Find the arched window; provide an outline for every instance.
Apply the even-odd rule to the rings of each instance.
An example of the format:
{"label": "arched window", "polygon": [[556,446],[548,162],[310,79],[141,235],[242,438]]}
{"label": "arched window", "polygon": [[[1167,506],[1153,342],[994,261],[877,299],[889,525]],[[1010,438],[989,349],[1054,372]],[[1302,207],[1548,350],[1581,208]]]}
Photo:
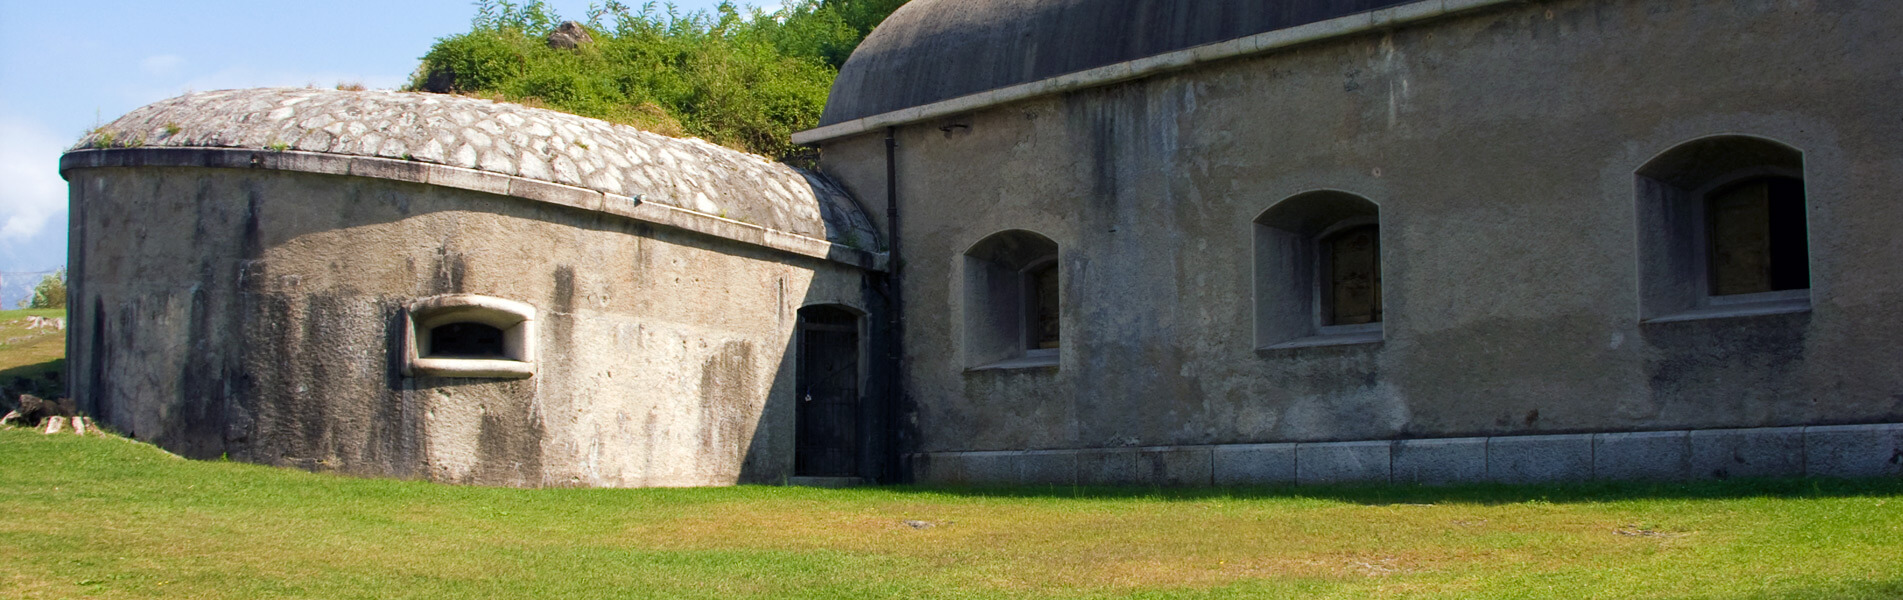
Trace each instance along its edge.
{"label": "arched window", "polygon": [[1639,169],[1637,179],[1643,319],[1656,321],[1797,311],[1808,308],[1810,283],[1808,223],[1801,152],[1777,142],[1746,136],[1719,136],[1687,142],[1658,156]]}
{"label": "arched window", "polygon": [[1255,219],[1256,334],[1258,347],[1275,348],[1374,342],[1382,339],[1383,301],[1381,285],[1381,250],[1378,206],[1367,199],[1341,192],[1319,190],[1282,200]]}
{"label": "arched window", "polygon": [[966,252],[964,263],[964,352],[966,364],[973,367],[1028,367],[1056,365],[1062,334],[1061,301],[1062,278],[1057,244],[1040,234],[1021,230],[1011,230],[992,235],[979,242]]}
{"label": "arched window", "polygon": [[417,300],[405,311],[404,346],[404,375],[409,376],[497,378],[524,378],[534,375],[536,347],[534,307],[521,302],[476,295],[446,295]]}

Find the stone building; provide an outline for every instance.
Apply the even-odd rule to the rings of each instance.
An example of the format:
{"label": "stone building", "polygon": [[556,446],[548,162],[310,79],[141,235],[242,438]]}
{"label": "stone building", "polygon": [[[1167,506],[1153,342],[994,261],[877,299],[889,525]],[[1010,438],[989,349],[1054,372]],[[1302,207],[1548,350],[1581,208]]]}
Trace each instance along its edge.
{"label": "stone building", "polygon": [[138,110],[88,138],[61,162],[73,192],[72,384],[81,406],[120,429],[184,453],[383,475],[519,485],[701,485],[818,476],[948,483],[1232,485],[1350,481],[1441,482],[1903,474],[1903,247],[1894,242],[1903,172],[1893,100],[1903,75],[1903,4],[1848,0],[1331,0],[1164,2],[1133,0],[913,0],[876,29],[843,67],[820,126],[793,139],[820,148],[822,176],[714,147],[544,111],[436,95],[270,89],[193,95]]}
{"label": "stone building", "polygon": [[880,25],[842,68],[820,127],[793,139],[821,148],[823,164],[881,223],[896,222],[905,315],[903,381],[915,411],[914,473],[920,481],[1221,484],[1246,482],[1519,480],[1793,474],[1898,474],[1903,387],[1903,248],[1894,239],[1903,217],[1903,123],[1894,106],[1903,76],[1903,4],[1873,1],[1699,0],[1330,0],[1163,2],[1136,0],[913,0]]}
{"label": "stone building", "polygon": [[137,110],[92,134],[61,160],[71,191],[71,389],[81,408],[122,432],[183,454],[365,474],[499,485],[674,486],[786,481],[797,473],[856,477],[891,453],[860,445],[860,432],[807,426],[826,437],[794,435],[800,419],[880,430],[878,415],[858,415],[862,393],[883,393],[863,365],[864,315],[883,311],[875,287],[888,262],[876,230],[851,198],[822,176],[696,140],[679,140],[551,111],[435,94],[268,89],[191,94]]}

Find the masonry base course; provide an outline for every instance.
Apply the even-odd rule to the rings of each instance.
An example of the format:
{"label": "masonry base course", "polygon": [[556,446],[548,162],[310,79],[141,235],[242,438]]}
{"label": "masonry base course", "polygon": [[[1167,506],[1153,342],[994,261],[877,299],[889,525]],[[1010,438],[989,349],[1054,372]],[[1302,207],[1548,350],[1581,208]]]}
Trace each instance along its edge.
{"label": "masonry base course", "polygon": [[1297,485],[1343,483],[1451,484],[1488,482],[1517,483],[1594,480],[1623,481],[1681,481],[1751,477],[1878,477],[1903,475],[1903,423],[1854,425],[1484,437],[1411,440],[1249,444],[1015,451],[932,452],[910,455],[920,483],[954,485]]}

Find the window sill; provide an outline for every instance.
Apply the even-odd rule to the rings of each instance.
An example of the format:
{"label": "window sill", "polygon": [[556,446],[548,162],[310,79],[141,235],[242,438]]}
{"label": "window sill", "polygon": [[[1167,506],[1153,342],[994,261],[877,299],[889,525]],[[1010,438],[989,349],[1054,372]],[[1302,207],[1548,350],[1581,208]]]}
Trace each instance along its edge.
{"label": "window sill", "polygon": [[1383,330],[1375,329],[1370,331],[1361,331],[1326,334],[1307,337],[1258,348],[1258,350],[1265,351],[1320,347],[1358,345],[1380,343],[1384,338]]}
{"label": "window sill", "polygon": [[1054,353],[1049,354],[1016,357],[980,366],[968,368],[967,372],[994,370],[1054,369],[1059,366],[1059,357]]}
{"label": "window sill", "polygon": [[1728,318],[1784,314],[1807,312],[1812,308],[1808,297],[1801,297],[1744,303],[1724,304],[1702,307],[1683,312],[1641,321],[1645,323],[1665,323]]}
{"label": "window sill", "polygon": [[534,363],[501,359],[419,358],[414,360],[404,375],[413,376],[483,378],[518,379],[531,377],[534,373]]}

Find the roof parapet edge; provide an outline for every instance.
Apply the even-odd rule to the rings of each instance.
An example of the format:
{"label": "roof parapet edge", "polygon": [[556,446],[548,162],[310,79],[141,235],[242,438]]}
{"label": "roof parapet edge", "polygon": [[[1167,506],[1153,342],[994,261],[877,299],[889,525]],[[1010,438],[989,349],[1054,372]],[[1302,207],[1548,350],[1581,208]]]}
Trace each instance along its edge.
{"label": "roof parapet edge", "polygon": [[1184,69],[1197,64],[1269,52],[1318,41],[1396,27],[1445,16],[1504,5],[1529,2],[1535,0],[1422,0],[1415,2],[1173,51],[892,111],[793,133],[790,140],[795,144],[810,145],[967,112],[1038,97],[1108,85]]}
{"label": "roof parapet edge", "polygon": [[616,194],[497,173],[416,161],[296,151],[276,151],[240,148],[144,147],[140,148],[90,149],[69,151],[60,158],[59,171],[63,178],[73,169],[153,166],[280,170],[319,174],[352,176],[431,185],[488,193],[616,216],[689,231],[723,239],[875,271],[887,271],[890,263],[888,254],[868,251],[814,238]]}

